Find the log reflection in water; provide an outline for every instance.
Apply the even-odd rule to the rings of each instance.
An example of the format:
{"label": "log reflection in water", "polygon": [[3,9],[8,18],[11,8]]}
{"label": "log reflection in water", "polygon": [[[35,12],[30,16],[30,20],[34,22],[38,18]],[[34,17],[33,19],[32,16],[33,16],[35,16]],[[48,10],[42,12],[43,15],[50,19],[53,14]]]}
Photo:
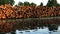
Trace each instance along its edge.
{"label": "log reflection in water", "polygon": [[54,24],[49,24],[48,27],[49,31],[57,31],[58,29],[58,25]]}
{"label": "log reflection in water", "polygon": [[17,28],[17,30],[21,30],[32,29],[37,29],[37,27],[38,27],[42,28],[40,27],[44,28],[43,27],[48,25],[49,24],[60,24],[59,21],[60,23],[60,19],[31,19],[33,20],[26,19],[28,20],[24,19],[14,19],[16,20],[12,19],[14,20],[0,20],[0,32],[8,32],[15,31]]}

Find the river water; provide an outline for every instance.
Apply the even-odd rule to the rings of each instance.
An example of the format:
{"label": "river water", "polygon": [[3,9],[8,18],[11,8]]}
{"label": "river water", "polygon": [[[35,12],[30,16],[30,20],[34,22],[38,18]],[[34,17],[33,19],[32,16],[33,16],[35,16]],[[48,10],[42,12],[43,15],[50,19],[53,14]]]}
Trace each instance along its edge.
{"label": "river water", "polygon": [[49,31],[47,27],[42,28],[44,29],[41,28],[39,29],[28,30],[24,30],[20,31],[21,30],[16,30],[16,31],[12,33],[10,32],[5,34],[60,34],[60,28],[59,26],[57,31]]}
{"label": "river water", "polygon": [[[53,18],[53,19],[7,19],[7,20],[0,20],[0,34],[60,34],[60,19],[58,18],[58,19]],[[52,27],[54,30],[51,29]],[[53,26],[51,26],[52,24]],[[55,27],[57,27],[55,28]],[[57,28],[57,30],[56,29]],[[50,25],[50,26],[49,25]],[[51,26],[51,27],[50,27]],[[50,30],[49,30],[50,29]],[[50,31],[51,30],[51,31]]]}
{"label": "river water", "polygon": [[54,34],[60,34],[60,26],[56,32],[52,31],[51,32],[51,33],[50,32],[46,26],[44,29],[40,28],[42,29],[38,29],[30,30],[26,30],[22,31],[16,30],[16,34]]}

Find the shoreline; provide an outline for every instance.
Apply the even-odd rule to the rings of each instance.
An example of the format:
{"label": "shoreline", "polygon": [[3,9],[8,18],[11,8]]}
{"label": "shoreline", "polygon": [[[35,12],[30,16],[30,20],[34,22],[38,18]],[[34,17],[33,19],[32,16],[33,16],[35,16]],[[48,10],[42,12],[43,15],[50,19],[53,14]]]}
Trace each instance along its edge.
{"label": "shoreline", "polygon": [[15,19],[59,19],[60,17],[60,16],[58,17],[47,17],[35,18],[1,18],[0,20],[5,20],[10,19],[8,20],[12,19],[14,20]]}

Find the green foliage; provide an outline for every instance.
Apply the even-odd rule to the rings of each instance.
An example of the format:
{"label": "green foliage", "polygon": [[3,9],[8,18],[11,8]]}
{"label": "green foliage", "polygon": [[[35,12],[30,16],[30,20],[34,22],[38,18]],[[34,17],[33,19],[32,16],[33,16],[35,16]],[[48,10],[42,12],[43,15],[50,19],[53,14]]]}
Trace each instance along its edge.
{"label": "green foliage", "polygon": [[51,0],[48,0],[47,6],[51,7],[52,5]]}
{"label": "green foliage", "polygon": [[36,6],[36,4],[32,2],[30,5],[31,6]]}
{"label": "green foliage", "polygon": [[51,3],[55,6],[57,6],[58,2],[57,4],[57,0],[51,0]]}
{"label": "green foliage", "polygon": [[57,4],[57,6],[60,6],[60,4]]}
{"label": "green foliage", "polygon": [[33,3],[30,3],[26,1],[24,3],[20,2],[19,1],[18,6],[24,5],[25,6],[36,6],[36,4],[32,2]]}
{"label": "green foliage", "polygon": [[8,2],[9,4],[14,5],[15,1],[13,0],[8,0]]}
{"label": "green foliage", "polygon": [[0,0],[0,5],[8,4],[7,0]]}
{"label": "green foliage", "polygon": [[24,6],[29,6],[31,4],[29,2],[25,1],[24,4]]}
{"label": "green foliage", "polygon": [[22,6],[23,4],[24,3],[20,2],[19,1],[18,6]]}
{"label": "green foliage", "polygon": [[51,7],[54,6],[59,6],[59,3],[58,5],[57,0],[48,0],[47,6]]}
{"label": "green foliage", "polygon": [[0,5],[9,4],[14,5],[15,1],[14,3],[14,0],[0,0]]}
{"label": "green foliage", "polygon": [[43,3],[41,2],[40,6],[43,6]]}

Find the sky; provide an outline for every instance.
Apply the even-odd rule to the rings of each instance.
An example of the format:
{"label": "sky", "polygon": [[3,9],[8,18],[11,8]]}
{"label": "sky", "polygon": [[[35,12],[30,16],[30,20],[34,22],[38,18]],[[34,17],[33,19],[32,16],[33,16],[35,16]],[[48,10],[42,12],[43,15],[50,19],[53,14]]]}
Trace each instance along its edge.
{"label": "sky", "polygon": [[[49,0],[13,0],[15,1],[15,5],[18,4],[19,1],[24,3],[26,1],[31,2],[29,3],[33,2],[38,5],[40,5],[40,4],[42,1],[44,5],[46,5],[48,1]],[[57,0],[58,3],[60,3],[60,0]]]}

